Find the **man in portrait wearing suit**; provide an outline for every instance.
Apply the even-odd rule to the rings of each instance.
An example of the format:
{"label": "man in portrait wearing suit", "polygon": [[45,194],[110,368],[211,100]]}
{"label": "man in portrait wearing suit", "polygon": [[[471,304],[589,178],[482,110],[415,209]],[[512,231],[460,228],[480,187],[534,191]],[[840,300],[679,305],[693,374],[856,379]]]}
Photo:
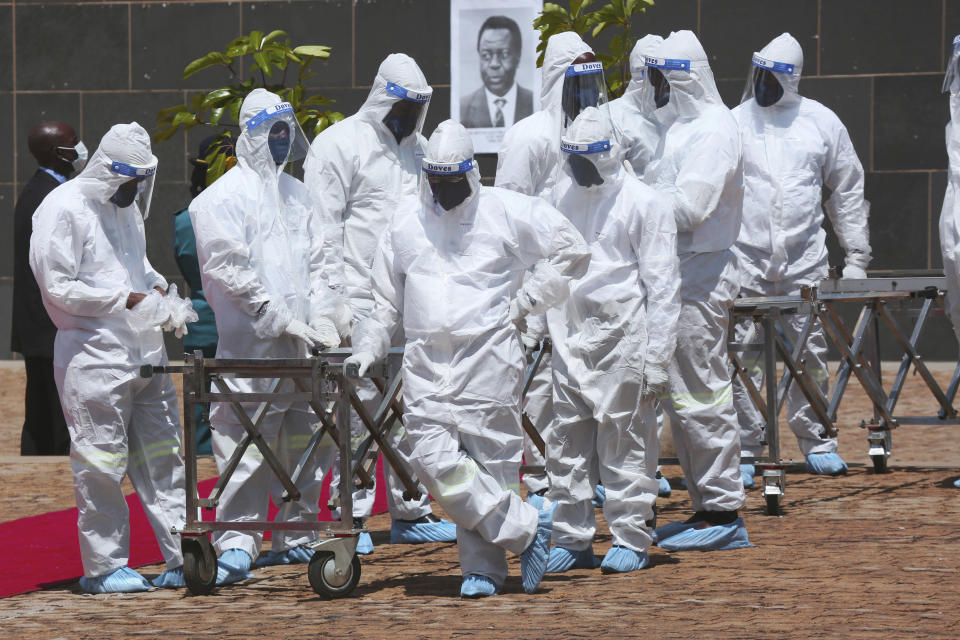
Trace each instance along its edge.
{"label": "man in portrait wearing suit", "polygon": [[531,91],[515,83],[515,76],[521,56],[521,33],[516,21],[504,16],[491,16],[484,21],[478,33],[477,47],[480,60],[480,73],[484,86],[461,98],[460,109],[460,120],[462,125],[469,128],[496,127],[510,127],[515,122],[533,113],[533,96]]}

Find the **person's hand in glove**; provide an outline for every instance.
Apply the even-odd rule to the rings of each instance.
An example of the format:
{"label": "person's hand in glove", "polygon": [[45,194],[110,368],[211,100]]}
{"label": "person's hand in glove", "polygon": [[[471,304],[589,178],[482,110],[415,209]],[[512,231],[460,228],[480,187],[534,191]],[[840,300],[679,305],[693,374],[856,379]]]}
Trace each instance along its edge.
{"label": "person's hand in glove", "polygon": [[855,279],[867,279],[868,277],[864,269],[856,265],[846,264],[843,268],[842,279],[846,280]]}
{"label": "person's hand in glove", "polygon": [[534,354],[540,346],[540,341],[534,336],[529,333],[525,332],[521,334],[521,342],[524,349],[524,352],[527,359],[531,359]]}
{"label": "person's hand in glove", "polygon": [[187,324],[199,321],[198,313],[193,308],[192,301],[188,298],[183,298],[179,297],[176,284],[171,284],[169,290],[165,295],[163,301],[166,305],[170,315],[167,321],[162,326],[164,331],[173,331],[178,339],[189,333],[188,332]]}
{"label": "person's hand in glove", "polygon": [[145,329],[164,326],[168,321],[170,316],[170,312],[163,295],[157,289],[151,289],[148,293],[143,296],[140,301],[135,303],[130,310],[130,312],[139,325]]}
{"label": "person's hand in glove", "polygon": [[666,366],[662,364],[653,362],[646,362],[643,371],[643,382],[641,394],[644,399],[653,399],[658,398],[666,394],[669,384],[669,375]]}
{"label": "person's hand in glove", "polygon": [[338,347],[341,342],[341,337],[333,320],[325,316],[321,316],[310,325],[320,337],[320,344],[318,345],[321,350],[327,350]]}
{"label": "person's hand in glove", "polygon": [[298,320],[292,319],[285,329],[284,333],[301,341],[309,348],[323,348],[324,340],[322,335],[305,323]]}
{"label": "person's hand in glove", "polygon": [[365,375],[371,366],[376,360],[375,356],[370,352],[360,351],[348,357],[344,362],[345,366],[356,365],[358,369],[357,375],[361,377]]}
{"label": "person's hand in glove", "polygon": [[525,333],[527,329],[526,322],[526,317],[528,312],[519,301],[519,294],[518,297],[512,300],[510,306],[510,318],[513,323],[521,334]]}

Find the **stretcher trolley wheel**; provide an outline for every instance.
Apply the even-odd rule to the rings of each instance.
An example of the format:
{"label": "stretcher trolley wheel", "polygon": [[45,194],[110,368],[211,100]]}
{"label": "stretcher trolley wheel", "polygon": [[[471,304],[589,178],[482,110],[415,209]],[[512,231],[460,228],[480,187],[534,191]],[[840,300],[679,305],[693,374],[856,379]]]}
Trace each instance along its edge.
{"label": "stretcher trolley wheel", "polygon": [[870,455],[872,461],[875,473],[885,473],[887,470],[887,455],[883,454],[878,455]]}
{"label": "stretcher trolley wheel", "polygon": [[210,541],[206,536],[183,536],[181,543],[184,564],[184,577],[188,590],[195,595],[206,595],[212,592],[215,585],[218,571],[218,566],[216,554]]}
{"label": "stretcher trolley wheel", "polygon": [[310,560],[308,568],[308,576],[311,586],[318,595],[327,598],[340,598],[349,595],[358,584],[361,573],[361,565],[358,555],[354,554],[350,563],[345,571],[338,572],[335,563],[335,554],[330,551],[321,550],[316,552]]}
{"label": "stretcher trolley wheel", "polygon": [[766,514],[770,516],[775,516],[779,515],[780,511],[781,495],[777,494],[765,494],[766,508]]}

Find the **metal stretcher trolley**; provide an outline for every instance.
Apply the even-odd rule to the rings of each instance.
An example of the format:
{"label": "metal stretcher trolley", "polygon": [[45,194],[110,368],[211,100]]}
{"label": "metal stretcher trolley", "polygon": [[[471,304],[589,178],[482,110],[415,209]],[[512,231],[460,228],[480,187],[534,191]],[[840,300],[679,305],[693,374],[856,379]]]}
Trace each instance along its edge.
{"label": "metal stretcher trolley", "polygon": [[[348,349],[335,349],[304,359],[205,359],[199,351],[187,356],[185,365],[143,367],[140,374],[146,378],[156,373],[183,374],[184,446],[186,493],[186,516],[184,528],[173,531],[181,535],[185,578],[189,590],[195,594],[210,594],[217,578],[217,557],[208,536],[210,532],[230,530],[264,531],[316,530],[321,539],[309,545],[315,552],[308,566],[309,582],[318,595],[330,598],[346,596],[356,588],[362,570],[356,553],[357,537],[362,530],[349,516],[337,522],[203,521],[201,509],[214,510],[247,448],[255,446],[284,489],[283,501],[300,500],[301,475],[324,437],[330,436],[339,450],[340,478],[354,478],[357,486],[372,488],[376,458],[382,452],[406,487],[404,498],[419,499],[418,485],[396,454],[388,435],[401,414],[399,401],[400,375],[387,376],[387,363],[376,364],[368,374],[386,396],[374,416],[369,415],[357,397],[351,377],[356,377],[356,370],[348,370],[343,362],[352,352]],[[246,431],[208,497],[198,495],[194,415],[196,403],[228,402]],[[272,402],[307,402],[317,417],[318,426],[294,470],[287,472],[258,429]],[[264,393],[230,392],[225,377],[269,379],[269,390]],[[349,414],[352,406],[370,432],[357,451],[352,451]],[[337,498],[342,514],[352,514],[354,482],[341,481]],[[281,380],[293,380],[294,391],[279,391]],[[252,415],[248,415],[241,403],[259,403]],[[395,361],[403,352],[393,348],[389,359]]]}

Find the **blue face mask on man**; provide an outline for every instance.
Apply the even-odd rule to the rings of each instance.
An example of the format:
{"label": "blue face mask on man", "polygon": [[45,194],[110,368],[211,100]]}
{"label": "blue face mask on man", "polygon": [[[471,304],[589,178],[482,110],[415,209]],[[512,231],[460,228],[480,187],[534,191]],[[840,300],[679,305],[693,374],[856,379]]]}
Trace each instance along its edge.
{"label": "blue face mask on man", "polygon": [[291,144],[291,139],[290,128],[287,122],[281,121],[277,121],[271,128],[268,137],[268,146],[275,164],[279,166],[285,164],[290,152]]}

